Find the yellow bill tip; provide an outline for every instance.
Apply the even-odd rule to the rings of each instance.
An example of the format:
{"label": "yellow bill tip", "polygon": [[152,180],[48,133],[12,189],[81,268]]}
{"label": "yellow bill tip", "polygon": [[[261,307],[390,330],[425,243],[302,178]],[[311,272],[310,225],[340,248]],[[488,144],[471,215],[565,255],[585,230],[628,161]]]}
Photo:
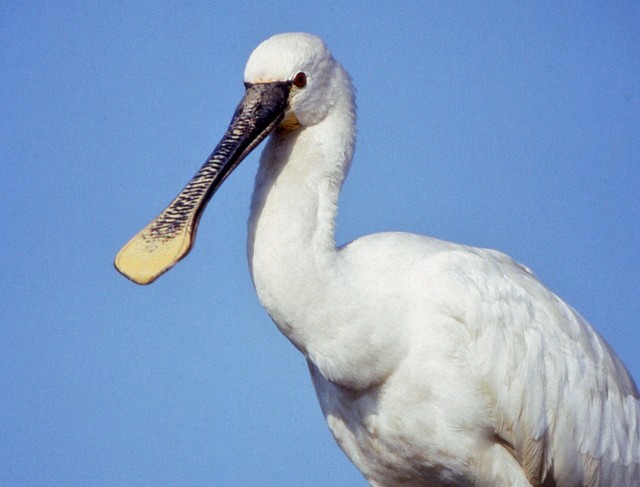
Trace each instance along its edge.
{"label": "yellow bill tip", "polygon": [[185,228],[181,235],[177,235],[169,239],[154,239],[144,230],[130,240],[120,251],[116,256],[114,263],[117,270],[126,277],[137,284],[144,285],[152,283],[161,275],[170,269],[190,251],[192,241],[189,231]]}

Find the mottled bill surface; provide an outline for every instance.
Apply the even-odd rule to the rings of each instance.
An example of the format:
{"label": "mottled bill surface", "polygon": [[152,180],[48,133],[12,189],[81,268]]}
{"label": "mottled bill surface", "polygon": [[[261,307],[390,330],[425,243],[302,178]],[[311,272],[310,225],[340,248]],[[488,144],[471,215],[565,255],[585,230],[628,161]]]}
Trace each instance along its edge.
{"label": "mottled bill surface", "polygon": [[252,150],[282,121],[287,104],[291,83],[283,82],[248,84],[245,94],[237,108],[226,132],[206,162],[169,206],[127,243],[116,256],[114,264],[118,271],[137,284],[149,284],[167,271],[188,254],[194,243],[199,219],[206,205],[219,186],[248,153]]}

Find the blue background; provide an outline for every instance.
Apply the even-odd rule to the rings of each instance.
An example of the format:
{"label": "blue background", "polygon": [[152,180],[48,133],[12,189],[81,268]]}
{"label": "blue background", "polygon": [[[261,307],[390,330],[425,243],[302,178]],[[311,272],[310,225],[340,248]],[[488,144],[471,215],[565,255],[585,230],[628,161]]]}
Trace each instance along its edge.
{"label": "blue background", "polygon": [[344,189],[338,221],[338,242],[382,230],[404,230],[501,250],[534,269],[543,282],[581,312],[615,348],[636,379],[640,379],[640,155],[640,6],[639,2],[377,2],[297,2],[36,2],[3,1],[0,7],[0,257],[0,485],[362,486],[366,483],[334,443],[317,404],[303,358],[277,331],[257,301],[245,262],[246,219],[259,149],[223,185],[202,218],[197,245],[188,258],[150,287],[137,287],[112,269],[114,253],[172,199],[203,162],[224,131],[241,96],[244,65],[255,45],[276,32],[302,30],[321,35],[351,74],[358,90],[359,136],[354,164]]}

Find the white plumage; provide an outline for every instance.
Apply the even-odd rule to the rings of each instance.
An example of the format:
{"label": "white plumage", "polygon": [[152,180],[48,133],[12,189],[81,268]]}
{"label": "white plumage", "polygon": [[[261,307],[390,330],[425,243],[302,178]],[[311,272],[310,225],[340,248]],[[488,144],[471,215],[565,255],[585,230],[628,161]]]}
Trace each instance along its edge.
{"label": "white plumage", "polygon": [[306,356],[321,408],[339,445],[374,487],[450,485],[488,486],[640,486],[640,402],[637,388],[622,363],[583,318],[540,283],[529,270],[501,253],[404,233],[371,234],[336,249],[333,231],[339,192],[353,155],[355,140],[355,103],[351,79],[319,38],[306,34],[281,34],[265,41],[251,55],[244,74],[247,86],[292,80],[301,72],[307,78],[292,85],[280,127],[275,128],[261,156],[249,223],[248,257],[254,283],[261,302],[284,335]]}
{"label": "white plumage", "polygon": [[410,234],[391,233],[366,236],[336,250],[333,230],[339,190],[354,149],[354,93],[348,76],[317,37],[297,34],[272,37],[254,51],[245,70],[245,81],[283,80],[300,71],[307,73],[309,85],[293,99],[291,108],[302,125],[301,130],[276,132],[263,152],[256,184],[249,227],[249,261],[259,298],[282,332],[307,356],[317,394],[327,421],[340,446],[373,485],[452,485],[521,486],[546,484],[555,485],[640,485],[639,403],[637,389],[625,369],[608,346],[579,315],[539,283],[529,271],[499,252],[470,248]]}

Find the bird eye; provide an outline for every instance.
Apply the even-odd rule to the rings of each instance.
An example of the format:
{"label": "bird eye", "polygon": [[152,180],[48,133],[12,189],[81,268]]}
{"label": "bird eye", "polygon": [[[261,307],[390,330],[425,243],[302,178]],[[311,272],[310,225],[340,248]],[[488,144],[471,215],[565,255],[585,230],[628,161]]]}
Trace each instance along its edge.
{"label": "bird eye", "polygon": [[292,84],[298,88],[303,88],[306,86],[307,82],[307,78],[305,73],[303,72],[298,72],[294,77],[292,81]]}

